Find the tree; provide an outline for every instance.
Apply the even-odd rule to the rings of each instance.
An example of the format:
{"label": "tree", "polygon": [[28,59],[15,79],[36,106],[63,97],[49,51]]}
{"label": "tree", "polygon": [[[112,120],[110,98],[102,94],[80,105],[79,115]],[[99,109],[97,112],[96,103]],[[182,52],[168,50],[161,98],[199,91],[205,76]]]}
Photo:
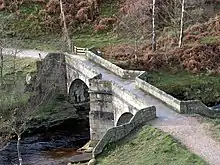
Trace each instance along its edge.
{"label": "tree", "polygon": [[60,5],[61,19],[62,17],[61,22],[63,22],[63,30],[64,38],[67,42],[69,50],[71,53],[72,49],[70,37],[68,31],[68,27],[67,29],[65,14],[63,8],[62,0],[60,0]]}
{"label": "tree", "polygon": [[153,0],[152,15],[152,50],[155,51],[156,51],[156,40],[155,25],[155,0]]}
{"label": "tree", "polygon": [[4,61],[3,54],[3,49],[0,45],[0,87],[4,86],[3,85],[3,66],[4,64],[3,59]]}
{"label": "tree", "polygon": [[183,37],[184,33],[183,35],[184,27],[184,19],[185,5],[185,0],[182,0],[182,5],[181,16],[180,31],[179,43],[179,47],[182,47],[183,41],[183,39],[184,35]]}
{"label": "tree", "polygon": [[[16,73],[17,69],[16,68],[17,53],[20,52],[16,49],[15,49],[12,54],[4,55],[5,56],[9,56],[3,60],[2,58],[2,65],[1,71],[3,71],[4,67],[3,63],[5,62],[9,62],[11,67],[9,74],[14,75],[8,79],[4,79],[4,85],[6,86],[1,89],[1,93],[2,97],[0,98],[1,118],[5,121],[1,121],[6,128],[4,128],[3,132],[0,133],[4,135],[1,141],[3,142],[9,140],[11,136],[11,134],[15,133],[17,137],[17,146],[19,165],[22,165],[22,161],[20,149],[20,144],[21,136],[25,130],[26,126],[26,121],[27,121],[26,117],[29,116],[29,110],[28,112],[26,108],[21,108],[23,103],[27,102],[27,98],[25,101],[23,100],[26,96],[27,95],[17,90],[16,91],[17,84],[19,80],[17,79],[18,75]],[[4,145],[8,146],[4,142],[1,147],[5,148],[2,146]],[[8,84],[11,87],[7,87]],[[3,51],[2,53],[2,57],[3,57]]]}

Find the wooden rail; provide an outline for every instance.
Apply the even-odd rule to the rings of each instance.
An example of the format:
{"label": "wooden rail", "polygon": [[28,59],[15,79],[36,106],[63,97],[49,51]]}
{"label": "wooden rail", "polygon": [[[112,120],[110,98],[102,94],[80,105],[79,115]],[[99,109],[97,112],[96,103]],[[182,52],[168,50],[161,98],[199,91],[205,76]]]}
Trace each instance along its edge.
{"label": "wooden rail", "polygon": [[88,52],[88,48],[82,48],[74,46],[74,54],[79,55],[85,55],[86,53],[87,50]]}

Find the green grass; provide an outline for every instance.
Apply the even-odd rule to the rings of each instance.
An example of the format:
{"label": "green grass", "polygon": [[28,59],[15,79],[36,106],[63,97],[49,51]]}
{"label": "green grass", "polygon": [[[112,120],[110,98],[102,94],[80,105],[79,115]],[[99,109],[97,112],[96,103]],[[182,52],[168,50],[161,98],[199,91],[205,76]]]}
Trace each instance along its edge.
{"label": "green grass", "polygon": [[142,76],[142,79],[145,80],[151,84],[155,86],[169,94],[181,100],[200,100],[208,106],[213,106],[219,103],[220,101],[220,77],[218,76],[207,75],[202,73],[197,75],[186,72],[171,73],[169,72],[152,72]]}
{"label": "green grass", "polygon": [[74,42],[76,46],[85,47],[89,47],[87,48],[94,47],[101,48],[107,46],[116,44],[121,43],[128,43],[132,42],[131,40],[120,38],[115,37],[110,35],[104,34],[93,34],[95,35],[90,35],[78,36],[75,40],[75,42],[73,41]]}
{"label": "green grass", "polygon": [[[106,33],[101,33],[103,34],[78,34],[75,36],[73,36],[71,40],[72,40],[73,45],[80,47],[84,47],[89,48],[94,47],[98,48],[102,48],[106,46],[113,45],[121,43],[132,43],[133,41],[128,39],[118,38]],[[68,50],[67,43],[59,36],[52,35],[50,36],[39,37],[32,39],[25,39],[19,40],[19,44],[21,48],[26,49],[32,49],[48,51],[66,51]],[[8,43],[10,46],[10,41],[8,40],[9,43]],[[14,40],[16,39],[15,37]]]}
{"label": "green grass", "polygon": [[[22,71],[24,73],[22,74],[27,74],[27,73],[36,71],[36,59],[28,57],[23,58],[17,57],[15,59],[15,71],[18,72]],[[3,71],[4,75],[8,74],[12,74],[14,71],[13,69],[14,57],[10,56],[5,56],[4,59],[5,63],[4,61]]]}
{"label": "green grass", "polygon": [[106,2],[101,4],[100,13],[101,17],[110,17],[118,13],[119,7],[120,7],[119,5],[119,1],[117,0],[107,0]]}
{"label": "green grass", "polygon": [[[1,24],[4,24],[4,28],[9,36],[16,37],[25,38],[29,38],[42,37],[46,35],[54,35],[59,33],[60,35],[62,32],[62,28],[58,29],[56,29],[60,26],[56,26],[55,25],[51,32],[50,28],[43,24],[44,20],[43,21],[42,15],[40,15],[39,11],[43,9],[45,7],[41,4],[36,2],[37,3],[25,3],[19,6],[19,14],[7,12],[8,11],[0,11]],[[99,7],[99,15],[97,19],[101,18],[110,17],[116,14],[117,14],[119,7],[119,2],[116,0],[110,0],[106,1],[103,1]],[[69,33],[75,37],[76,36],[80,36],[80,34],[90,34],[90,35],[94,32],[93,27],[94,23],[80,24],[76,23],[71,26],[67,27],[69,28]],[[58,18],[59,16],[59,12],[57,16]]]}
{"label": "green grass", "polygon": [[43,9],[42,8],[42,5],[38,3],[32,3],[34,2],[30,3],[27,3],[20,6],[20,10],[21,14],[25,15],[34,14],[38,14],[39,10]]}
{"label": "green grass", "polygon": [[[41,10],[43,6],[38,3],[25,3],[20,6],[20,12],[19,16],[14,13],[10,13],[3,11],[0,12],[1,23],[5,25],[4,29],[5,29],[8,38],[12,39],[8,41],[8,45],[15,39],[20,39],[20,44],[22,48],[29,48],[43,50],[59,50],[64,51],[68,50],[67,45],[62,39],[62,29],[54,29],[54,34],[48,31],[48,28],[42,25],[42,16],[38,15],[39,10]],[[100,48],[110,44],[115,44],[119,43],[130,42],[130,40],[117,38],[112,35],[110,31],[99,33],[94,32],[94,23],[86,24],[80,24],[74,25],[69,27],[69,33],[71,36],[73,44],[80,47],[96,47]],[[104,2],[103,2],[99,8],[100,9],[99,14],[100,18],[110,17],[118,13],[119,6],[119,2],[116,0],[109,0]],[[31,14],[31,18],[27,18],[30,16]]]}
{"label": "green grass", "polygon": [[206,36],[208,37],[204,37],[200,39],[200,43],[203,44],[212,44],[217,43],[220,39],[217,35],[217,37],[210,36]]}
{"label": "green grass", "polygon": [[[67,43],[62,39],[62,29],[56,29],[53,35],[52,33],[47,31],[48,28],[42,27],[41,17],[40,19],[38,13],[42,8],[41,4],[35,3],[31,4],[25,3],[20,6],[20,15],[18,16],[14,13],[8,13],[4,11],[0,12],[1,22],[5,25],[5,29],[7,38],[7,45],[13,45],[11,44],[14,40],[18,40],[19,44],[19,47],[29,49],[33,49],[49,51],[68,51]],[[116,36],[109,31],[97,33],[94,32],[94,24],[87,24],[80,24],[69,27],[69,32],[73,45],[80,47],[85,47],[89,48],[93,47],[100,48],[110,45],[121,43],[129,43],[133,42],[132,40],[114,37]],[[108,0],[101,4],[99,14],[100,18],[110,17],[118,13],[119,6],[120,8],[118,0]],[[31,18],[27,19],[31,14]],[[60,32],[59,34],[56,32]]]}
{"label": "green grass", "polygon": [[14,62],[13,57],[9,56],[5,56],[4,58],[3,73],[3,78],[4,82],[3,86],[0,86],[0,94],[1,92],[0,99],[0,117],[1,115],[5,116],[5,113],[6,115],[8,109],[12,109],[18,106],[20,106],[26,103],[27,102],[30,95],[29,93],[22,93],[24,92],[25,84],[24,86],[25,78],[26,74],[32,72],[36,71],[36,66],[35,61],[37,60],[30,58],[19,58],[17,57],[15,61],[15,72],[13,68]]}
{"label": "green grass", "polygon": [[[4,57],[3,72],[3,77],[4,85],[6,86],[5,91],[6,89],[9,93],[11,91],[7,89],[13,89],[13,81],[16,81],[16,88],[23,88],[25,80],[27,73],[35,72],[37,68],[36,67],[36,59],[31,58],[27,57],[23,58],[16,57],[15,61],[14,59],[15,58],[10,56],[6,56]],[[15,71],[14,68],[14,62],[15,64]]]}
{"label": "green grass", "polygon": [[203,165],[207,164],[202,159],[197,156],[193,154],[169,135],[160,131],[149,126],[145,126],[138,131],[124,139],[120,141],[115,144],[110,145],[98,159],[98,164],[101,165]]}

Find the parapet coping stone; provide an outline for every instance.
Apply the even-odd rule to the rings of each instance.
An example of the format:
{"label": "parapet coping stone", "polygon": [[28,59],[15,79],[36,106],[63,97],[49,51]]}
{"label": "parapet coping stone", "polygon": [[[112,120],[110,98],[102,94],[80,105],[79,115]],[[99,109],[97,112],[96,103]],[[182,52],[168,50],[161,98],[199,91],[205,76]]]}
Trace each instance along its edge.
{"label": "parapet coping stone", "polygon": [[145,72],[145,71],[129,70],[127,70],[123,69],[116,65],[105,59],[100,56],[97,55],[90,51],[86,51],[85,56],[90,60],[96,63],[112,72],[122,78],[127,79],[132,79],[136,77]]}

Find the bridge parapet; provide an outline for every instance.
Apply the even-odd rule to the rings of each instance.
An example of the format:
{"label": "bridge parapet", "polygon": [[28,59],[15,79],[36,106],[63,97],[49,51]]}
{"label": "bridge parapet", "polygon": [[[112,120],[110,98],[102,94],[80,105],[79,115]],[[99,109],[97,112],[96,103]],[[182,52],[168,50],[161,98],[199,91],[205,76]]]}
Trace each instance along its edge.
{"label": "bridge parapet", "polygon": [[113,127],[107,130],[102,139],[98,142],[93,151],[93,154],[95,157],[99,155],[103,150],[106,146],[108,144],[119,140],[125,137],[126,136],[133,130],[139,126],[155,118],[156,116],[156,108],[155,106],[151,106],[143,109],[140,109],[134,116],[131,120],[130,122],[124,124],[119,126]]}
{"label": "bridge parapet", "polygon": [[142,99],[138,97],[133,93],[125,89],[121,86],[116,83],[113,83],[112,88],[113,94],[113,98],[114,116],[114,124],[115,126],[118,125],[119,118],[124,114],[126,113],[130,113],[130,114],[134,115],[141,109],[143,109],[149,106],[145,102],[144,103]]}
{"label": "bridge parapet", "polygon": [[144,73],[144,71],[140,71],[130,70],[123,69],[107,60],[97,55],[90,51],[86,51],[85,54],[88,59],[98,64],[112,72],[122,78],[129,79],[129,78],[132,79],[143,73]]}

